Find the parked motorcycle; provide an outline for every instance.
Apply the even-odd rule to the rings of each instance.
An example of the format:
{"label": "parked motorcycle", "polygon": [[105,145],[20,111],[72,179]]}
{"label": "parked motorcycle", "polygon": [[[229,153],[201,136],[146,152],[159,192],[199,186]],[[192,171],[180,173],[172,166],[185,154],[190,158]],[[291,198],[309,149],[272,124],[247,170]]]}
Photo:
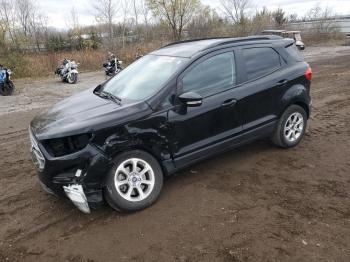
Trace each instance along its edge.
{"label": "parked motorcycle", "polygon": [[75,61],[71,60],[64,59],[64,60],[61,66],[56,69],[55,74],[59,75],[61,78],[63,82],[68,82],[66,83],[74,84],[77,82],[78,78],[78,73],[79,75],[77,68],[78,68],[78,64]]}
{"label": "parked motorcycle", "polygon": [[123,69],[121,65],[122,65],[123,61],[119,60],[116,58],[110,58],[104,63],[103,64],[104,69],[105,67],[105,72],[107,76],[112,76],[117,74]]}
{"label": "parked motorcycle", "polygon": [[12,95],[15,89],[15,87],[13,83],[10,79],[12,72],[11,70],[0,65],[0,96],[8,96]]}

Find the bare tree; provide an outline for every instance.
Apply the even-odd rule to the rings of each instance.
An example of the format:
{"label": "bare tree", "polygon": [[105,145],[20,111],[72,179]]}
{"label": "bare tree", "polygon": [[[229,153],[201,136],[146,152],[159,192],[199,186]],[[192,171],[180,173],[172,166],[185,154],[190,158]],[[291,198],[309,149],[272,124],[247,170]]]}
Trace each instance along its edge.
{"label": "bare tree", "polygon": [[315,33],[320,34],[325,33],[323,34],[335,33],[338,31],[334,23],[334,16],[335,16],[331,8],[327,7],[323,8],[318,4],[317,3],[314,7],[309,10],[304,19],[312,22],[312,28]]}
{"label": "bare tree", "polygon": [[110,39],[112,39],[114,36],[113,24],[117,14],[119,7],[116,2],[115,0],[91,0],[93,7],[95,11],[95,17],[97,21],[97,22],[106,24],[108,27]]}
{"label": "bare tree", "polygon": [[37,11],[33,11],[31,15],[30,20],[30,25],[32,37],[37,49],[37,51],[41,51],[41,44],[43,40],[47,40],[48,28],[47,26],[48,22],[48,18]]}
{"label": "bare tree", "polygon": [[121,6],[123,19],[122,26],[122,44],[124,49],[125,43],[126,32],[127,26],[128,16],[131,9],[131,4],[134,4],[127,0],[122,0],[122,4]]}
{"label": "bare tree", "polygon": [[286,16],[285,12],[282,8],[278,8],[278,9],[273,12],[272,11],[272,16],[274,20],[275,24],[276,27],[280,29],[281,29],[287,24],[288,20],[287,16]]}
{"label": "bare tree", "polygon": [[[150,18],[150,11],[147,5],[146,0],[132,0],[133,18],[134,16],[136,26],[139,26],[140,24],[140,23],[144,23],[144,25],[148,26]],[[140,20],[144,20],[142,21],[140,22]]]}
{"label": "bare tree", "polygon": [[[211,8],[208,6],[204,6],[199,9],[197,14],[194,16],[187,29],[190,36],[194,38],[198,38],[220,36],[232,36],[231,31],[232,25],[226,22],[217,14],[216,10]],[[226,28],[225,23],[227,26]]]}
{"label": "bare tree", "polygon": [[148,27],[150,22],[151,17],[150,10],[147,5],[146,0],[140,0],[139,5],[139,11],[143,19],[143,22],[146,27]]}
{"label": "bare tree", "polygon": [[5,34],[6,36],[6,31],[7,31],[5,23],[1,20],[0,21],[0,50],[3,51],[3,47],[6,45]]}
{"label": "bare tree", "polygon": [[257,10],[255,14],[255,15],[252,16],[252,22],[251,33],[254,34],[260,34],[263,30],[270,29],[274,29],[274,24],[273,13],[270,11],[265,7],[264,6],[261,10]]}
{"label": "bare tree", "polygon": [[72,7],[70,12],[70,16],[68,20],[67,21],[67,25],[69,28],[73,30],[77,30],[80,26],[79,21],[79,17],[76,11],[75,7]]}
{"label": "bare tree", "polygon": [[33,15],[34,12],[35,14],[35,9],[33,4],[31,0],[16,0],[16,6],[15,4],[16,11],[16,15],[18,18],[19,23],[21,27],[25,37],[29,37],[28,36],[30,33],[30,21]]}
{"label": "bare tree", "polygon": [[11,39],[13,45],[17,46],[17,42],[16,40],[14,30],[15,32],[15,11],[14,6],[12,1],[4,0],[0,0],[0,20],[2,21],[3,27],[8,32]]}
{"label": "bare tree", "polygon": [[236,24],[242,23],[242,20],[244,20],[246,16],[246,13],[248,6],[249,8],[250,0],[220,0],[221,8],[224,14],[231,20]]}
{"label": "bare tree", "polygon": [[298,14],[294,13],[292,14],[290,14],[288,19],[290,23],[291,22],[297,22],[298,20]]}
{"label": "bare tree", "polygon": [[134,16],[136,28],[138,28],[139,24],[139,20],[140,8],[139,4],[142,2],[139,0],[132,0],[133,16]]}
{"label": "bare tree", "polygon": [[169,25],[172,30],[174,40],[179,40],[183,37],[183,33],[184,29],[189,23],[199,7],[200,7],[200,0],[148,0],[147,3],[148,6],[153,13],[154,16],[158,18],[163,22]]}

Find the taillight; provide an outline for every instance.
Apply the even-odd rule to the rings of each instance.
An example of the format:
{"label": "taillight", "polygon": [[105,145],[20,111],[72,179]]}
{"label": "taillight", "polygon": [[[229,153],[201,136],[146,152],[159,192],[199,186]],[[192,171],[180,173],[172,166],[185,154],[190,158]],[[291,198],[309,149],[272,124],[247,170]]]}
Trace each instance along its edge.
{"label": "taillight", "polygon": [[307,80],[310,81],[311,81],[312,77],[312,70],[310,66],[309,66],[305,72],[304,74]]}

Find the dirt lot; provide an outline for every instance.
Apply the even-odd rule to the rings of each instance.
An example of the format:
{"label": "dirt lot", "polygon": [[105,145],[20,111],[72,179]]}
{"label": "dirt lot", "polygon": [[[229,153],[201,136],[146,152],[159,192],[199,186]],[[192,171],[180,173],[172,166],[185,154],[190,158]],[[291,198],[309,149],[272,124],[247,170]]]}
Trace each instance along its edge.
{"label": "dirt lot", "polygon": [[267,141],[261,141],[218,156],[182,172],[166,182],[159,201],[152,207],[134,214],[120,214],[107,207],[95,211],[90,215],[81,214],[68,200],[57,199],[44,193],[40,187],[28,153],[27,126],[34,115],[65,96],[96,84],[105,78],[101,72],[82,74],[78,86],[62,84],[56,79],[47,79],[39,81],[18,80],[19,93],[13,97],[0,97],[0,261],[248,261],[350,261],[350,79],[350,47],[339,47],[338,49],[310,48],[304,55],[311,63],[314,73],[312,88],[313,112],[306,136],[299,146],[290,150],[277,149]]}

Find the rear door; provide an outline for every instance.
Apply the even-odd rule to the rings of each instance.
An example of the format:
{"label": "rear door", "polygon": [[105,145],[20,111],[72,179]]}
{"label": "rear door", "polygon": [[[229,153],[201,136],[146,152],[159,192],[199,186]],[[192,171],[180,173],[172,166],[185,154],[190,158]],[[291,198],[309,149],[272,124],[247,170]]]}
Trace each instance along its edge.
{"label": "rear door", "polygon": [[241,87],[243,94],[241,104],[243,115],[243,130],[247,130],[255,128],[276,120],[278,117],[278,109],[281,92],[280,90],[288,84],[288,80],[284,75],[282,71],[285,63],[276,50],[270,46],[253,46],[251,47],[243,47],[239,50],[238,54],[243,73],[243,77]]}

